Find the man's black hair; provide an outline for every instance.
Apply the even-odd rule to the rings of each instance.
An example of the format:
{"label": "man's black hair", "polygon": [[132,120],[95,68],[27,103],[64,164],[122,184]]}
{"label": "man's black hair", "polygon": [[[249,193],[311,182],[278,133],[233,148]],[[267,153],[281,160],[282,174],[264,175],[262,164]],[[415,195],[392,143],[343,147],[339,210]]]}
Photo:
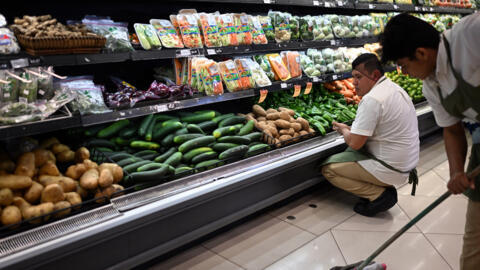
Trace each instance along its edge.
{"label": "man's black hair", "polygon": [[352,65],[352,69],[356,69],[356,67],[364,63],[364,67],[368,72],[370,74],[375,70],[379,70],[382,75],[384,74],[384,70],[382,65],[380,61],[376,55],[371,53],[364,53],[359,56],[353,61]]}
{"label": "man's black hair", "polygon": [[415,52],[417,48],[425,48],[438,49],[440,41],[440,34],[435,28],[428,23],[420,19],[405,13],[402,13],[392,18],[387,24],[382,35],[380,37],[380,42],[382,46],[382,62],[385,63],[388,61],[395,61],[401,58],[408,57],[411,59],[415,59]]}

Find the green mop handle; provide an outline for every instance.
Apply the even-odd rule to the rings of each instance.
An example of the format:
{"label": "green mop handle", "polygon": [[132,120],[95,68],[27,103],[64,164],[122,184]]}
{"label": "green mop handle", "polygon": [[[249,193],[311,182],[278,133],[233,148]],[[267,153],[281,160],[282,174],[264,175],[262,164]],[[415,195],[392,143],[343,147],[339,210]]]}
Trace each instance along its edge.
{"label": "green mop handle", "polygon": [[[432,210],[446,199],[451,195],[450,191],[447,191],[432,203],[425,209],[408,223],[397,232],[391,237],[381,246],[366,259],[357,269],[361,270],[370,263],[384,250],[399,237],[410,228],[426,215]],[[480,172],[480,165],[466,175],[470,179],[474,179]]]}

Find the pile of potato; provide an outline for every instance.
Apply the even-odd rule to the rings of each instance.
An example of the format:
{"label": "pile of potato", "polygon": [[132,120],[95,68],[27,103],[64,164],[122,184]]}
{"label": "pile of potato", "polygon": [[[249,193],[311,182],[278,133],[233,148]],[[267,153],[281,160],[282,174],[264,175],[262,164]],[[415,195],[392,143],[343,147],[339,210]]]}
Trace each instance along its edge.
{"label": "pile of potato", "polygon": [[[21,154],[16,164],[2,155],[0,159],[0,220],[3,225],[15,224],[24,220],[42,216],[57,210],[66,209],[52,214],[53,217],[58,218],[69,214],[72,206],[81,204],[83,200],[93,194],[97,197],[106,196],[110,197],[114,192],[123,190],[123,187],[117,184],[123,177],[123,169],[117,165],[112,163],[98,164],[90,160],[90,154],[87,148],[81,147],[75,153],[67,146],[62,144],[55,138],[51,138],[42,142],[37,149]],[[62,163],[75,161],[77,165],[71,165],[63,176],[57,166],[57,161]],[[33,219],[30,223],[42,223],[41,219]]]}
{"label": "pile of potato", "polygon": [[299,136],[307,135],[315,132],[309,125],[308,121],[300,117],[294,119],[295,111],[287,108],[279,107],[278,110],[271,108],[265,111],[260,105],[254,105],[252,109],[254,113],[250,113],[244,116],[249,120],[255,120],[255,125],[257,129],[261,130],[266,134],[274,138],[276,144],[288,141],[297,141]]}

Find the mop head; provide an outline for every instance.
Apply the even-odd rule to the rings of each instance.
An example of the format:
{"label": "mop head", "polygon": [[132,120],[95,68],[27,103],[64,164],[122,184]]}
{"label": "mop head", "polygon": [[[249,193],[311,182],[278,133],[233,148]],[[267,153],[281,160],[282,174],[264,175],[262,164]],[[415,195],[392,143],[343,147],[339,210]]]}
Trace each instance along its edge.
{"label": "mop head", "polygon": [[[359,262],[345,266],[339,266],[331,268],[330,270],[357,270],[357,267],[360,266],[363,261],[361,261]],[[363,270],[386,270],[387,268],[385,264],[381,264],[373,262],[372,261],[369,265],[364,267]]]}

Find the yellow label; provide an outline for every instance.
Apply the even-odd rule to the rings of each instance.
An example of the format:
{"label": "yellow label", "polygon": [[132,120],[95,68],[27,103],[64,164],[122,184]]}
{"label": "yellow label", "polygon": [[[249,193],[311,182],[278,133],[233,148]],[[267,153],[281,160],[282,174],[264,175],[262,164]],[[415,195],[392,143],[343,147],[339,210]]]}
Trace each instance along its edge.
{"label": "yellow label", "polygon": [[300,95],[301,89],[301,85],[294,85],[294,92],[293,97],[296,97]]}
{"label": "yellow label", "polygon": [[312,87],[312,82],[307,82],[306,87],[304,93],[304,95],[306,95],[310,94]]}
{"label": "yellow label", "polygon": [[258,103],[262,103],[266,98],[268,93],[268,90],[262,89],[264,90],[260,90],[260,97]]}

